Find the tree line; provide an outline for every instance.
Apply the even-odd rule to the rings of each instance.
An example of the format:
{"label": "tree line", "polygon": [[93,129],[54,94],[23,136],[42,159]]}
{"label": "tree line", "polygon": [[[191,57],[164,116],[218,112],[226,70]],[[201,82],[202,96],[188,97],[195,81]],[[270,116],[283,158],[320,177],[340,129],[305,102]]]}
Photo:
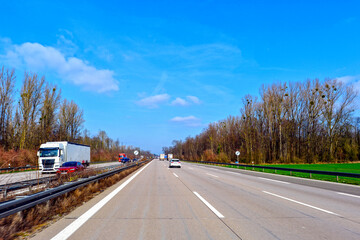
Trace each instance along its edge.
{"label": "tree line", "polygon": [[0,145],[6,149],[34,149],[44,142],[60,139],[68,141],[75,141],[79,139],[82,126],[84,122],[83,116],[83,112],[75,102],[65,99],[61,99],[61,90],[55,86],[45,81],[45,77],[40,77],[35,73],[24,72],[21,88],[19,91],[15,89],[15,84],[16,80],[15,71],[7,69],[3,66],[0,71]]}
{"label": "tree line", "polygon": [[[84,120],[83,111],[73,100],[69,100],[61,98],[61,89],[54,85],[46,81],[44,76],[41,77],[34,73],[25,72],[22,80],[21,89],[15,89],[15,85],[17,78],[14,70],[7,69],[3,66],[0,70],[0,147],[5,151],[13,150],[17,151],[26,150],[34,150],[38,148],[40,144],[49,141],[70,141],[90,145],[92,148],[92,152],[97,160],[110,160],[109,157],[114,160],[119,151],[129,152],[139,148],[120,146],[118,139],[115,141],[108,137],[105,131],[101,131],[95,136],[91,137],[89,131],[83,129]],[[149,154],[147,151],[143,153]]]}
{"label": "tree line", "polygon": [[354,117],[354,111],[358,109],[358,94],[351,85],[347,85],[335,79],[327,79],[323,81],[316,79],[303,82],[278,83],[270,85],[263,85],[260,90],[259,97],[248,95],[242,98],[242,105],[239,116],[230,116],[223,120],[211,124],[198,135],[194,137],[189,137],[184,140],[173,140],[173,146],[163,148],[164,153],[172,153],[179,158],[193,160],[229,162],[238,160],[234,152],[240,150],[240,161],[247,163],[304,163],[329,162],[356,161],[360,159],[360,117]]}

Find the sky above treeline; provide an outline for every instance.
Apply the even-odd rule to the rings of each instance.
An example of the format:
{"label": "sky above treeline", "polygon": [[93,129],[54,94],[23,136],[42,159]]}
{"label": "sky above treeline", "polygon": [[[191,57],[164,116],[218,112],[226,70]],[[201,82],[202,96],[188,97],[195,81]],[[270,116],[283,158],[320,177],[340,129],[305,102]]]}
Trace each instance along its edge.
{"label": "sky above treeline", "polygon": [[105,130],[109,136],[123,144],[135,146],[159,154],[163,146],[171,146],[173,140],[178,140],[198,134],[211,123],[224,119],[230,115],[239,115],[243,97],[248,94],[257,96],[262,85],[283,82],[293,82],[314,79],[338,78],[360,90],[360,1],[352,1],[161,1],[17,1],[1,1],[0,28],[0,65],[16,70],[17,80],[16,87],[20,89],[24,71],[33,72],[45,77],[47,81],[61,88],[62,97],[76,102],[84,111],[84,129],[88,129],[93,136],[100,130]]}

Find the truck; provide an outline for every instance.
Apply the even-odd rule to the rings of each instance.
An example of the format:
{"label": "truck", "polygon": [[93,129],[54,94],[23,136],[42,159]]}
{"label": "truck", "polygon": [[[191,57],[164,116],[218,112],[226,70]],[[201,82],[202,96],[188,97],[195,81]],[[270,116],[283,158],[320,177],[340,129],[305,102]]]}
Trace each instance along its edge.
{"label": "truck", "polygon": [[90,162],[90,146],[64,141],[60,141],[58,142],[48,142],[41,144],[39,149],[37,153],[38,158],[39,170],[43,173],[52,173],[56,172],[61,165],[66,162],[74,161],[81,162],[85,167],[89,166]]}
{"label": "truck", "polygon": [[119,156],[119,162],[123,162],[122,161],[123,158],[127,158],[127,157],[126,153],[120,153]]}
{"label": "truck", "polygon": [[164,161],[165,159],[165,154],[160,154],[160,161]]}
{"label": "truck", "polygon": [[168,154],[168,161],[172,160],[173,158],[173,154]]}

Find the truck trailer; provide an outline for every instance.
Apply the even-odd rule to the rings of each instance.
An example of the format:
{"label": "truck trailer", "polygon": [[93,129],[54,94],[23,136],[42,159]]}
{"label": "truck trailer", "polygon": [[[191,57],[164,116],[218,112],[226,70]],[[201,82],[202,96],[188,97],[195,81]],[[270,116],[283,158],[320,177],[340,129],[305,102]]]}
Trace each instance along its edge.
{"label": "truck trailer", "polygon": [[85,167],[89,166],[90,162],[90,146],[69,142],[63,141],[58,142],[48,142],[41,145],[37,153],[39,166],[39,170],[43,173],[51,173],[56,172],[61,165],[66,162],[73,161],[81,162]]}

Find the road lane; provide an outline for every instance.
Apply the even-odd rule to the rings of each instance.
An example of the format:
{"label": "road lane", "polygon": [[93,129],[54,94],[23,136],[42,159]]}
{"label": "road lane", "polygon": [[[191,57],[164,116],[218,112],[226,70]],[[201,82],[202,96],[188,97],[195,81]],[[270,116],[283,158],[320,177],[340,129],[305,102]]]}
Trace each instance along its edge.
{"label": "road lane", "polygon": [[[150,165],[117,194],[102,208],[72,235],[68,239],[360,239],[360,198],[356,195],[327,190],[284,181],[271,179],[265,174],[260,177],[234,172],[194,164],[184,163],[182,168],[168,168],[167,162],[153,161]],[[41,239],[53,237],[103,198],[109,194],[108,190],[88,203],[82,206],[42,232],[36,235],[34,239]]]}
{"label": "road lane", "polygon": [[[166,167],[158,161],[153,161],[150,165],[102,208],[72,235],[68,239],[239,239],[225,223],[217,216],[190,190]],[[51,238],[81,215],[75,211],[42,232],[36,235],[34,239],[44,239],[44,237]]]}
{"label": "road lane", "polygon": [[[312,187],[295,184],[288,184],[272,181],[265,181],[256,177],[238,173],[230,173],[224,170],[218,169],[212,172],[220,178],[213,179],[207,174],[211,172],[211,168],[207,168],[203,166],[199,167],[185,163],[182,168],[186,170],[190,166],[197,170],[177,172],[179,176],[189,188],[200,189],[199,192],[212,202],[215,207],[226,216],[225,222],[235,230],[238,234],[246,239],[293,239],[317,239],[321,238],[336,239],[359,239],[360,235],[360,201],[356,201],[355,198],[349,199],[345,199],[333,191],[325,190]],[[334,216],[289,201],[265,194],[264,190],[286,197],[290,199],[295,199],[306,204],[311,204],[343,215],[342,217]]]}

